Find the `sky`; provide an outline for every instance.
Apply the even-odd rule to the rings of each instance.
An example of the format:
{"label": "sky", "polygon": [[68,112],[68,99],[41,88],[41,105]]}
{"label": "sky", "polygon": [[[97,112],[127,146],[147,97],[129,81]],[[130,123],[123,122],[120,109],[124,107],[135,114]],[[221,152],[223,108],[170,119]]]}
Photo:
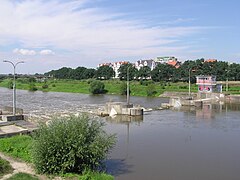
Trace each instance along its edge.
{"label": "sky", "polygon": [[17,65],[16,72],[27,74],[42,73],[63,67],[67,67],[76,68],[80,66],[91,68],[96,68],[99,63],[123,61],[129,61],[133,63],[140,59],[148,59],[160,56],[176,56],[180,61],[193,60],[200,58],[214,58],[219,60],[240,63],[240,19],[240,0],[176,0],[1,0],[0,5],[0,74],[5,74],[12,73],[13,69],[11,65],[2,61],[7,60],[15,62],[22,61],[26,63]]}

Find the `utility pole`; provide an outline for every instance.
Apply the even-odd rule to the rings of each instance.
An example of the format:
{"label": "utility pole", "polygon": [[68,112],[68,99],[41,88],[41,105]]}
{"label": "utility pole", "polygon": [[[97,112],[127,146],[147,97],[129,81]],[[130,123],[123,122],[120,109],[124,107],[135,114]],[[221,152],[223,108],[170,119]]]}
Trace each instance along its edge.
{"label": "utility pole", "polygon": [[16,114],[16,77],[15,79],[16,66],[21,63],[24,63],[24,61],[20,61],[14,64],[12,61],[5,60],[2,62],[10,63],[13,67],[13,116],[17,115]]}

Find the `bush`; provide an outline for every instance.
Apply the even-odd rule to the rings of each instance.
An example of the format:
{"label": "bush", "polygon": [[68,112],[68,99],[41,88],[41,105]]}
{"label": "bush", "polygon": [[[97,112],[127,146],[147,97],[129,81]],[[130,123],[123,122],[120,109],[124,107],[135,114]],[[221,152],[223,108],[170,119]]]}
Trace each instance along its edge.
{"label": "bush", "polygon": [[102,94],[106,93],[106,90],[104,89],[105,87],[104,83],[100,81],[95,81],[97,80],[93,81],[90,83],[90,90],[89,88],[90,93],[95,94]]}
{"label": "bush", "polygon": [[36,81],[37,80],[33,77],[29,77],[28,80],[29,83],[35,83]]}
{"label": "bush", "polygon": [[37,171],[40,173],[56,174],[63,173],[82,173],[85,169],[89,169],[94,170],[100,167],[102,162],[106,157],[108,151],[112,148],[115,143],[115,136],[111,135],[107,135],[105,131],[102,129],[103,123],[96,120],[92,120],[87,116],[83,116],[78,117],[74,117],[57,119],[52,120],[48,125],[42,124],[37,131],[33,134],[34,139],[33,146],[33,161],[35,165]]}
{"label": "bush", "polygon": [[13,81],[11,80],[9,81],[8,82],[7,86],[9,89],[13,89]]}
{"label": "bush", "polygon": [[8,161],[6,161],[0,158],[0,178],[5,174],[11,173],[13,170],[13,169]]}
{"label": "bush", "polygon": [[38,90],[34,83],[30,83],[29,86],[29,91],[37,91]]}
{"label": "bush", "polygon": [[140,81],[140,85],[147,86],[150,84],[155,83],[151,80],[143,80],[141,79]]}
{"label": "bush", "polygon": [[49,85],[46,84],[42,85],[43,90],[44,89],[47,89],[49,87],[47,86]]}
{"label": "bush", "polygon": [[52,84],[52,87],[56,87],[56,85],[54,84]]}

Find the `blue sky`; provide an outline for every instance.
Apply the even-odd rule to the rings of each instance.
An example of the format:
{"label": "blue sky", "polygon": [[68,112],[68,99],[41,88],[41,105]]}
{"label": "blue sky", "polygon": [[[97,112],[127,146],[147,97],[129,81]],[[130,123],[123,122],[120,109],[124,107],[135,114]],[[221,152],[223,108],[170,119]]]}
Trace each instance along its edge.
{"label": "blue sky", "polygon": [[[0,59],[16,61],[23,60],[27,63],[19,65],[17,72],[22,73],[42,73],[53,69],[57,69],[64,66],[75,68],[79,66],[92,67],[96,67],[99,63],[124,60],[134,62],[139,59],[152,58],[159,56],[175,56],[181,61],[200,58],[215,58],[220,60],[240,63],[240,46],[238,45],[240,40],[240,22],[238,18],[240,17],[240,1],[236,0],[230,0],[226,1],[220,0],[163,0],[71,0],[66,1],[62,0],[1,0],[0,9]],[[5,73],[9,73],[12,69],[9,64],[0,62],[0,74]]]}

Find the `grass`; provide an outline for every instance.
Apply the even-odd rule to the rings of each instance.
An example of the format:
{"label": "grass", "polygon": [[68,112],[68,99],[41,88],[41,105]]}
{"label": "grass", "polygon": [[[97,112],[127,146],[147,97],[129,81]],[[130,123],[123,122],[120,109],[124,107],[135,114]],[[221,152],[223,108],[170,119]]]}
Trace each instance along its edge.
{"label": "grass", "polygon": [[[48,86],[45,90],[42,86],[44,85],[44,82],[36,82],[35,85],[39,91],[63,92],[78,93],[89,94],[90,80],[49,80],[46,82]],[[157,97],[165,91],[184,92],[188,92],[188,83],[183,82],[173,83],[158,82],[153,84],[155,88],[157,93],[153,96]],[[131,95],[134,96],[147,96],[147,85],[142,84],[138,81],[131,81],[130,84]],[[103,81],[108,94],[115,94],[119,95],[121,94],[120,90],[121,84],[125,82],[124,81],[116,80],[106,80],[108,81]],[[20,89],[29,90],[29,83],[20,79],[18,79],[16,85],[17,88]],[[2,87],[8,87],[8,86],[10,79],[6,79],[2,81],[1,80],[0,85]],[[194,83],[191,86],[191,91],[193,92],[197,92],[197,87]]]}
{"label": "grass", "polygon": [[83,175],[71,174],[72,173],[67,174],[66,173],[63,177],[67,179],[72,179],[76,180],[74,179],[85,180],[112,180],[114,179],[113,176],[103,173],[88,171],[84,171]]}
{"label": "grass", "polygon": [[24,135],[17,135],[19,136],[15,136],[8,138],[4,138],[0,139],[0,151],[5,153],[6,154],[16,158],[22,159],[23,161],[30,162],[32,161],[30,150],[32,141],[32,139],[30,136]]}
{"label": "grass", "polygon": [[39,179],[35,176],[29,174],[23,173],[18,173],[14,175],[7,179],[8,180],[37,180]]}
{"label": "grass", "polygon": [[6,161],[0,158],[0,179],[3,175],[8,174],[13,172],[13,169],[8,161]]}

